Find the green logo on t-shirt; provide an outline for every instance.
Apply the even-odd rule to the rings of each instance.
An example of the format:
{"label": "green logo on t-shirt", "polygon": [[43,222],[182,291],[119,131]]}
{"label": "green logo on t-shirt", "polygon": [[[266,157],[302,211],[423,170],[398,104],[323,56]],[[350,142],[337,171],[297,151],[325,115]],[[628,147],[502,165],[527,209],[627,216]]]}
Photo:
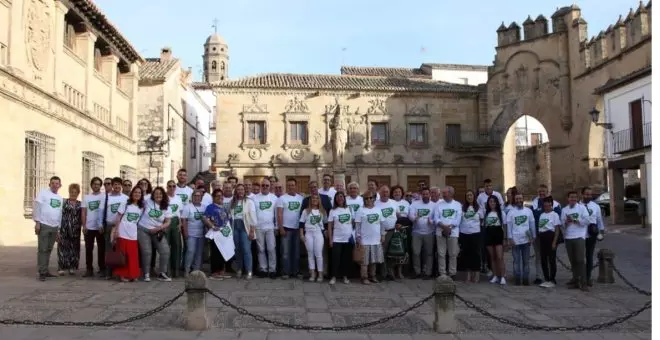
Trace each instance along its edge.
{"label": "green logo on t-shirt", "polygon": [[426,208],[422,209],[418,209],[417,211],[417,215],[420,217],[424,217],[429,215],[430,213],[430,209],[425,209]]}
{"label": "green logo on t-shirt", "polygon": [[234,214],[241,214],[243,212],[243,208],[242,204],[240,205],[236,205],[234,208]]}
{"label": "green logo on t-shirt", "polygon": [[139,219],[139,215],[138,213],[130,212],[128,213],[126,213],[126,220],[129,222],[134,222],[138,220]]}
{"label": "green logo on t-shirt", "polygon": [[181,201],[185,204],[186,203],[188,199],[188,195],[183,193],[181,194],[176,194],[180,197]]}
{"label": "green logo on t-shirt", "polygon": [[88,202],[88,208],[90,211],[94,211],[97,210],[100,206],[100,201],[98,200],[94,200],[96,201],[92,201]]}
{"label": "green logo on t-shirt", "polygon": [[385,208],[381,210],[384,217],[386,218],[390,216],[394,213],[394,209],[390,207],[389,208]]}
{"label": "green logo on t-shirt", "polygon": [[465,214],[465,218],[469,219],[470,218],[474,217],[476,215],[476,211],[475,213],[474,209],[468,209]]}
{"label": "green logo on t-shirt", "polygon": [[587,209],[587,210],[590,216],[593,214],[593,210],[588,208]]}
{"label": "green logo on t-shirt", "polygon": [[497,224],[499,220],[499,218],[497,217],[493,217],[491,216],[486,218],[486,225],[489,226],[493,226]]}
{"label": "green logo on t-shirt", "polygon": [[57,208],[61,207],[62,201],[58,199],[50,199],[50,206],[53,208]]}
{"label": "green logo on t-shirt", "polygon": [[195,220],[201,220],[202,214],[203,213],[198,212],[194,212],[193,216]]}
{"label": "green logo on t-shirt", "polygon": [[523,216],[525,215],[521,216],[516,216],[515,215],[514,222],[516,225],[520,225],[527,222],[527,216]]}
{"label": "green logo on t-shirt", "polygon": [[110,209],[111,213],[117,213],[121,204],[119,203],[114,203],[110,205]]}
{"label": "green logo on t-shirt", "polygon": [[289,202],[288,203],[288,210],[291,211],[295,211],[299,210],[301,205],[300,202],[296,201],[291,201]]}
{"label": "green logo on t-shirt", "polygon": [[154,209],[150,209],[148,215],[153,218],[158,218],[163,214],[161,210]]}
{"label": "green logo on t-shirt", "polygon": [[371,224],[372,224],[378,221],[379,219],[379,215],[377,214],[368,214],[367,217],[367,222]]}
{"label": "green logo on t-shirt", "polygon": [[406,211],[405,210],[405,206],[404,205],[400,205],[399,207],[399,211],[402,212]]}
{"label": "green logo on t-shirt", "polygon": [[171,204],[170,207],[171,211],[175,213],[176,211],[177,213],[178,208],[178,204]]}
{"label": "green logo on t-shirt", "polygon": [[448,218],[454,215],[456,211],[453,209],[443,209],[442,212],[442,217],[447,218]]}
{"label": "green logo on t-shirt", "polygon": [[545,218],[544,218],[539,221],[539,228],[543,228],[544,227],[549,223],[549,219]]}
{"label": "green logo on t-shirt", "polygon": [[226,225],[220,229],[221,234],[225,237],[229,237],[232,233],[232,232],[231,228]]}
{"label": "green logo on t-shirt", "polygon": [[569,215],[574,221],[577,221],[579,218],[579,213],[573,213]]}
{"label": "green logo on t-shirt", "polygon": [[339,215],[338,216],[338,221],[343,224],[348,222],[350,219],[350,214],[341,214]]}
{"label": "green logo on t-shirt", "polygon": [[319,224],[321,221],[321,216],[319,215],[311,215],[310,218],[310,223],[313,225]]}
{"label": "green logo on t-shirt", "polygon": [[266,210],[271,208],[272,204],[272,202],[270,201],[262,201],[260,202],[259,203],[259,207],[261,211]]}
{"label": "green logo on t-shirt", "polygon": [[353,212],[357,212],[360,206],[359,204],[353,204],[349,205]]}

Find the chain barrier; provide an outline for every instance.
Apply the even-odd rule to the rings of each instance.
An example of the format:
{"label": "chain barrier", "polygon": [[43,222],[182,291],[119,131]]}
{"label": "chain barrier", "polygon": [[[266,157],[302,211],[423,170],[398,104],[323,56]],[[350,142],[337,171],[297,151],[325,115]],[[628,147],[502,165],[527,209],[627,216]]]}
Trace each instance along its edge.
{"label": "chain barrier", "polygon": [[80,322],[76,321],[46,321],[22,320],[0,319],[0,324],[5,325],[27,325],[50,326],[68,326],[91,327],[110,327],[122,324],[130,323],[139,320],[146,318],[164,310],[171,306],[175,302],[184,295],[185,291],[181,291],[176,296],[153,309],[126,319],[114,321],[84,321]]}
{"label": "chain barrier", "polygon": [[[557,262],[565,269],[570,271],[571,269],[571,267],[558,257],[556,257]],[[599,263],[595,263],[592,268],[592,271],[598,267],[599,267],[600,263],[598,262]]]}
{"label": "chain barrier", "polygon": [[623,282],[638,293],[642,295],[648,296],[652,296],[652,292],[644,290],[638,287],[632,283],[620,273],[620,272],[613,263],[612,265],[612,269]]}

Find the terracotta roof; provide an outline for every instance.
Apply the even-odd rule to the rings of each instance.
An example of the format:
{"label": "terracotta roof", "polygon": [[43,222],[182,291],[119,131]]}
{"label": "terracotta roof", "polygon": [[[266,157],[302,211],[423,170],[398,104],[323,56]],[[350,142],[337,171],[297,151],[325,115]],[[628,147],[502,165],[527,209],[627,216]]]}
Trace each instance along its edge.
{"label": "terracotta roof", "polygon": [[411,92],[439,92],[462,93],[478,93],[477,86],[455,84],[427,79],[415,78],[369,76],[335,75],[294,74],[271,73],[234,80],[229,80],[211,84],[211,86],[219,88],[235,88],[254,89],[258,88],[273,89],[330,90],[376,91]]}
{"label": "terracotta roof", "polygon": [[139,70],[140,82],[145,81],[152,82],[165,81],[169,73],[174,69],[179,66],[179,59],[173,58],[169,60],[163,61],[159,58],[147,58],[145,62],[140,66]]}
{"label": "terracotta roof", "polygon": [[191,85],[195,90],[208,90],[212,89],[212,86],[206,82],[192,82]]}
{"label": "terracotta roof", "polygon": [[426,66],[435,69],[455,70],[468,71],[487,71],[489,66],[483,65],[458,64],[429,63],[423,63],[422,67]]}
{"label": "terracotta roof", "polygon": [[424,78],[431,79],[431,75],[418,68],[387,67],[371,67],[349,66],[341,66],[341,74],[344,75],[372,76],[389,77],[416,78]]}
{"label": "terracotta roof", "polygon": [[92,1],[93,0],[69,0],[68,2],[74,6],[70,9],[80,16],[97,31],[96,34],[101,34],[106,42],[114,49],[124,57],[131,63],[142,61],[143,59],[131,44],[124,37],[119,31]]}

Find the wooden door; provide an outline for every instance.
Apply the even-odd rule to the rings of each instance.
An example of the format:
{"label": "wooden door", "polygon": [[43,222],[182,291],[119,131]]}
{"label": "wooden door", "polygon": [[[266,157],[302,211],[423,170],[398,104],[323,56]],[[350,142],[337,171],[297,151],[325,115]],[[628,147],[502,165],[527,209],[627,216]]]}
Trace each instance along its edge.
{"label": "wooden door", "polygon": [[462,202],[465,198],[465,194],[468,189],[467,184],[467,177],[463,175],[464,176],[446,176],[445,181],[446,186],[452,186],[455,190],[454,199]]}
{"label": "wooden door", "polygon": [[419,181],[423,181],[425,182],[427,187],[430,187],[430,176],[426,176],[410,175],[412,176],[407,176],[406,183],[406,191],[413,192],[418,192],[418,183]]}
{"label": "wooden door", "polygon": [[247,184],[248,183],[252,184],[256,182],[260,184],[261,184],[261,181],[266,177],[264,176],[244,176],[243,179],[243,184]]}
{"label": "wooden door", "polygon": [[296,181],[297,187],[297,192],[302,195],[305,196],[309,194],[309,188],[310,176],[286,176],[286,180],[293,179],[297,180]]}
{"label": "wooden door", "polygon": [[641,100],[636,100],[630,103],[630,126],[631,130],[630,135],[630,149],[638,149],[644,146],[643,126],[642,105]]}
{"label": "wooden door", "polygon": [[[378,189],[382,186],[384,185],[391,186],[391,177],[389,176],[368,176],[367,180],[370,181],[376,181]],[[364,189],[366,190],[367,187],[365,185]]]}

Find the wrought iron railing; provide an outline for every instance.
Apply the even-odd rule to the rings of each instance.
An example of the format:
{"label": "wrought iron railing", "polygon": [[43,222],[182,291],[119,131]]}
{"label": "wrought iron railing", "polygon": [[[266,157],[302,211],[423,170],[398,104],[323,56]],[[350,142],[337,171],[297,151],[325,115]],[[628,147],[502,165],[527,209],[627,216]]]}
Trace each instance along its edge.
{"label": "wrought iron railing", "polygon": [[612,140],[612,152],[617,154],[639,149],[646,147],[651,146],[651,121],[642,125],[641,128],[632,128],[615,132],[613,133]]}

